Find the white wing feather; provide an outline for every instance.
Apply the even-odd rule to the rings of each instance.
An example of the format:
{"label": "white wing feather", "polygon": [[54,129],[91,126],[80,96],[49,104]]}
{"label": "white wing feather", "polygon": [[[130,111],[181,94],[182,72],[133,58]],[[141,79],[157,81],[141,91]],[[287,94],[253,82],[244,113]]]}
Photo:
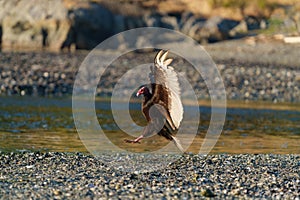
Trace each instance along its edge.
{"label": "white wing feather", "polygon": [[170,116],[176,128],[179,128],[181,122],[183,117],[183,108],[180,96],[181,93],[177,74],[174,70],[174,68],[168,65],[172,62],[172,59],[168,59],[166,60],[168,53],[168,51],[164,53],[161,50],[157,55],[155,61],[155,65],[151,68],[152,74],[150,74],[150,78],[152,83],[160,84],[165,86],[168,90],[168,97],[169,105],[168,105]]}

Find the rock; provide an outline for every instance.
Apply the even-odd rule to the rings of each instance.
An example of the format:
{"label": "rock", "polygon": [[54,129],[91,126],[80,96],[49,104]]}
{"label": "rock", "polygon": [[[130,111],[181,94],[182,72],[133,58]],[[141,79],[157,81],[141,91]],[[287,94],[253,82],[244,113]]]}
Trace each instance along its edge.
{"label": "rock", "polygon": [[168,16],[163,16],[161,19],[161,27],[170,29],[175,30],[179,30],[178,22],[177,21],[176,17]]}
{"label": "rock", "polygon": [[153,27],[158,27],[160,23],[159,21],[161,20],[159,20],[160,16],[158,15],[148,14],[144,16],[143,15],[143,19],[144,21],[146,26]]}
{"label": "rock", "polygon": [[245,20],[241,20],[243,21],[239,22],[239,24],[231,30],[230,31],[229,33],[230,37],[236,37],[240,35],[245,34],[248,32],[248,28],[247,23]]}
{"label": "rock", "polygon": [[263,29],[267,29],[268,27],[267,21],[265,19],[261,19],[263,20],[260,20],[260,27],[258,28]]}
{"label": "rock", "polygon": [[299,36],[300,34],[300,12],[296,12],[293,18],[294,22],[295,22],[295,26],[297,29]]}
{"label": "rock", "polygon": [[174,30],[179,30],[178,22],[176,17],[167,15],[163,15],[159,14],[155,13],[157,14],[148,14],[143,17],[144,23],[144,25],[151,27],[159,27],[166,28]]}
{"label": "rock", "polygon": [[122,20],[120,19],[115,21],[113,14],[108,10],[99,4],[86,2],[87,3],[76,4],[67,6],[63,0],[54,1],[54,0],[47,1],[39,0],[22,0],[18,1],[2,1],[3,7],[0,8],[0,21],[2,25],[0,29],[0,37],[2,34],[2,46],[5,48],[30,48],[39,49],[47,47],[47,48],[57,50],[65,48],[70,49],[71,45],[75,44],[77,49],[90,49],[94,47],[99,43],[116,32],[124,30],[122,26],[114,26]]}
{"label": "rock", "polygon": [[69,13],[69,17],[72,19],[75,33],[75,41],[77,49],[91,49],[110,36],[115,32],[113,31],[114,25],[114,17],[112,13],[108,10],[99,4],[95,3],[87,3],[87,5],[80,7],[75,8]]}
{"label": "rock", "polygon": [[205,20],[202,18],[197,17],[191,13],[187,12],[182,14],[181,19],[179,23],[180,31],[185,34],[186,34],[191,37],[198,41],[202,40],[201,39],[201,37],[199,37],[199,33],[202,28],[203,28],[205,24]]}
{"label": "rock", "polygon": [[256,17],[250,16],[246,17],[245,19],[247,26],[248,30],[255,30],[260,29],[261,25],[261,20]]}
{"label": "rock", "polygon": [[7,16],[10,12],[15,7],[19,0],[11,0],[9,1],[0,1],[0,11],[1,9],[0,16],[0,22],[2,23],[3,20],[5,16]]}
{"label": "rock", "polygon": [[[278,19],[279,17],[285,23],[281,24],[286,28],[292,30],[294,30],[294,33],[290,33],[296,35],[300,35],[300,3],[297,3],[291,6],[287,6],[285,9],[285,15],[277,16]],[[274,18],[273,15],[272,17]]]}
{"label": "rock", "polygon": [[177,18],[166,15],[164,15],[157,13],[153,13],[155,14],[148,14],[143,17],[143,20],[146,26],[153,27],[160,27],[172,29],[176,29],[178,24],[176,19]]}
{"label": "rock", "polygon": [[113,29],[115,34],[116,34],[125,30],[126,29],[125,24],[125,17],[121,15],[115,15],[114,18],[114,25]]}
{"label": "rock", "polygon": [[234,20],[226,19],[225,19],[221,17],[217,16],[209,19],[205,22],[204,26],[201,30],[199,34],[201,35],[199,35],[202,40],[206,40],[210,42],[215,42],[231,38],[229,33],[233,28],[239,24],[239,22]]}
{"label": "rock", "polygon": [[295,44],[296,43],[300,43],[300,37],[284,37],[284,42],[286,43],[290,43]]}
{"label": "rock", "polygon": [[[65,40],[71,27],[71,21],[64,17],[67,15],[68,11],[64,6],[62,1],[25,0],[21,0],[16,2],[12,1],[6,4],[6,7],[2,7],[5,9],[10,8],[2,18],[2,28],[3,32],[2,37],[2,46],[10,48],[39,48],[48,47],[52,49],[59,49]],[[11,6],[12,3],[15,6]],[[2,8],[0,12],[2,12]]]}
{"label": "rock", "polygon": [[126,16],[125,19],[125,30],[134,29],[134,28],[143,27],[146,25],[144,19],[141,17],[130,16]]}
{"label": "rock", "polygon": [[206,188],[201,191],[201,195],[205,197],[215,197],[216,196],[210,189]]}

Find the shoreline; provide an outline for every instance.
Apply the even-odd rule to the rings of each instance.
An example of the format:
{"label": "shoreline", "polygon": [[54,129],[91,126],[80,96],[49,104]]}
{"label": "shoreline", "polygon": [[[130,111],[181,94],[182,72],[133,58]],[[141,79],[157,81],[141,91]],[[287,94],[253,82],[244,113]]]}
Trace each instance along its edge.
{"label": "shoreline", "polygon": [[[248,101],[259,101],[276,103],[282,102],[300,103],[300,62],[298,52],[300,45],[289,45],[276,42],[274,44],[258,42],[254,44],[248,44],[244,38],[239,40],[232,40],[208,45],[204,47],[216,63],[224,83],[227,95],[227,100]],[[79,51],[74,53],[42,52],[33,52],[0,52],[0,95],[7,96],[32,96],[61,97],[71,95],[73,91],[73,84],[76,77],[77,71],[88,53],[88,51]],[[103,97],[111,95],[114,85],[123,74],[130,70],[128,64],[137,65],[147,62],[152,62],[152,58],[155,54],[151,52],[124,55],[110,65],[102,77],[104,81],[100,82],[97,87],[96,96]],[[173,65],[177,69],[179,73],[188,78],[192,87],[197,90],[198,100],[204,100],[210,98],[205,84],[200,74],[195,72],[193,68],[184,60],[176,58]]]}
{"label": "shoreline", "polygon": [[[226,108],[249,109],[256,109],[275,110],[282,111],[280,110],[293,111],[300,111],[300,103],[298,102],[277,102],[277,103],[266,101],[254,101],[248,100],[250,101],[238,100],[226,100]],[[62,100],[66,106],[66,107],[70,106],[71,108],[72,95],[68,95],[61,97],[54,96],[48,97],[36,96],[32,97],[28,96],[12,96],[0,95],[0,99],[5,98],[3,99],[16,98],[20,100],[24,99],[31,98],[35,99],[40,102],[45,98],[49,99],[53,99]],[[208,99],[201,99],[203,100],[199,100],[197,106],[202,107],[211,107],[211,101]],[[110,97],[95,97],[95,102],[108,102],[110,101]],[[188,99],[183,99],[182,101],[185,106],[196,106],[195,104]],[[135,99],[130,101],[130,103],[140,103],[143,101],[140,99]],[[122,99],[118,100],[114,99],[115,102],[124,103],[128,103]],[[81,99],[85,101],[85,98]]]}

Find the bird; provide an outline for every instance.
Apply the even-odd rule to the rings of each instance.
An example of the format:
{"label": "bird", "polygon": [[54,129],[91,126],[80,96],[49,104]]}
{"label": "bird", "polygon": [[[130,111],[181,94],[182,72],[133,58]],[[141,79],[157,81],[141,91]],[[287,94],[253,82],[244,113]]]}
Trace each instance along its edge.
{"label": "bird", "polygon": [[157,54],[154,59],[154,65],[151,65],[150,68],[149,78],[151,83],[144,85],[140,86],[136,94],[137,97],[143,95],[142,112],[147,121],[147,125],[140,136],[133,140],[125,139],[125,142],[130,143],[139,143],[144,138],[157,134],[165,138],[170,141],[173,141],[174,143],[181,152],[184,153],[184,150],[178,138],[175,136],[180,126],[181,122],[183,118],[183,107],[180,96],[181,96],[181,91],[178,79],[178,75],[174,69],[170,64],[172,63],[173,59],[167,58],[169,51],[161,50]]}

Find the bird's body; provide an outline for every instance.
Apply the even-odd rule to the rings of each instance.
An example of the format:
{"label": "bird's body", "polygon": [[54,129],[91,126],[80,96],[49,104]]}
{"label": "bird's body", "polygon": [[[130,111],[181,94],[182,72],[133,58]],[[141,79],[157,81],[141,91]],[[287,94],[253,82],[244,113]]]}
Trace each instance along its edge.
{"label": "bird's body", "polygon": [[[176,134],[177,130],[174,125],[170,117],[170,113],[165,109],[166,104],[158,98],[153,95],[154,94],[149,93],[145,95],[144,96],[144,97],[142,105],[142,111],[144,115],[148,122],[150,122],[156,120],[164,121],[163,127],[160,130],[157,134],[164,137],[169,140],[172,140],[171,134],[172,135]],[[159,86],[155,84],[151,84],[153,90],[154,89],[159,87]],[[152,113],[152,117],[150,116],[151,111],[150,113],[151,108],[153,108]],[[159,122],[157,122],[156,125],[159,126]],[[156,107],[152,107],[156,105],[157,107]],[[160,107],[157,106],[162,106]]]}
{"label": "bird's body", "polygon": [[148,137],[152,135],[157,134],[164,137],[169,140],[174,141],[175,144],[183,153],[184,151],[179,141],[175,136],[178,130],[183,117],[183,108],[180,97],[180,89],[177,75],[173,68],[174,67],[169,66],[173,59],[166,59],[168,52],[161,51],[155,56],[154,66],[151,66],[151,72],[149,75],[151,82],[150,86],[141,86],[137,93],[137,96],[143,94],[144,97],[142,105],[142,111],[144,115],[148,122],[148,124],[145,128],[141,136],[140,136],[134,140],[125,140],[126,142],[137,143],[144,137]]}

